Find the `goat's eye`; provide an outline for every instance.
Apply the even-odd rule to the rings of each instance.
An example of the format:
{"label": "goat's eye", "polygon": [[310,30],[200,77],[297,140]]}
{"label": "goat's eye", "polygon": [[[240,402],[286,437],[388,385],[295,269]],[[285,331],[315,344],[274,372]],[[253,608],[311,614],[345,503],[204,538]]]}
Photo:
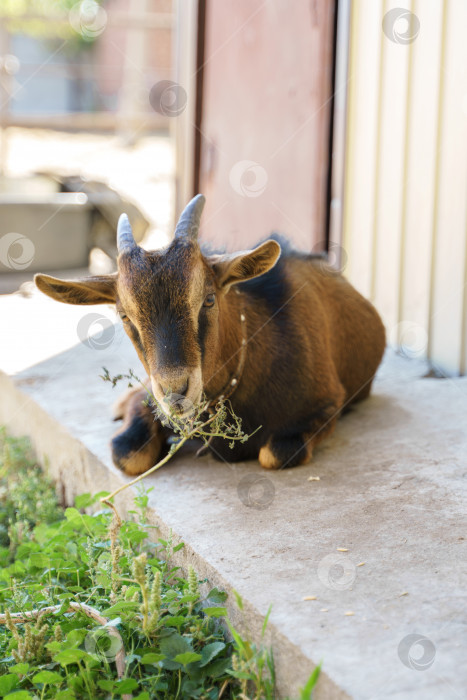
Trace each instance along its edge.
{"label": "goat's eye", "polygon": [[206,295],[203,306],[206,307],[211,307],[214,305],[215,301],[215,294],[213,293]]}
{"label": "goat's eye", "polygon": [[129,320],[127,315],[125,313],[121,312],[119,314],[122,321],[125,322]]}

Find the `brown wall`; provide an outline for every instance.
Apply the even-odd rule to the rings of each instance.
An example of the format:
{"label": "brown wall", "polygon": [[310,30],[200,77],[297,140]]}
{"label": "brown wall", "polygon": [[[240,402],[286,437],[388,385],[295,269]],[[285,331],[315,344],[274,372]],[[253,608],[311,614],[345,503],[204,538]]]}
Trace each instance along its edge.
{"label": "brown wall", "polygon": [[201,137],[201,162],[199,190],[208,198],[203,220],[202,237],[232,250],[249,245],[275,230],[285,233],[301,248],[309,250],[320,241],[324,248],[329,164],[329,130],[331,107],[334,22],[334,2],[315,0],[311,2],[291,2],[272,0],[255,4],[249,0],[207,0],[206,14]]}

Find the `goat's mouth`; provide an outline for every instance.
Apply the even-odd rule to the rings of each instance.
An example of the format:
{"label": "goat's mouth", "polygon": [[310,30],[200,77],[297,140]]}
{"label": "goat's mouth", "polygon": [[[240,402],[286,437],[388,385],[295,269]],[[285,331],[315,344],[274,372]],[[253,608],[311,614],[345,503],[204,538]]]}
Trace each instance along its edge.
{"label": "goat's mouth", "polygon": [[196,415],[200,408],[202,397],[202,390],[201,373],[197,372],[190,378],[189,385],[189,390],[187,394],[180,394],[176,392],[169,391],[165,394],[162,393],[160,386],[155,378],[151,376],[151,381],[153,393],[153,397],[157,406],[157,412],[161,415],[177,420],[188,421]]}
{"label": "goat's mouth", "polygon": [[195,405],[188,397],[176,394],[168,394],[159,405],[162,410],[167,416],[176,418],[178,419],[187,420],[191,418],[195,415],[196,411]]}

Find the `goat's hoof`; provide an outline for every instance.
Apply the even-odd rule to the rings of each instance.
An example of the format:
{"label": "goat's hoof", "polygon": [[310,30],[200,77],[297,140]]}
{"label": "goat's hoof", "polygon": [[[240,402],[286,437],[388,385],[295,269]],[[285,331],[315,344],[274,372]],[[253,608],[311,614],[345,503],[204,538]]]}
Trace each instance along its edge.
{"label": "goat's hoof", "polygon": [[152,435],[150,429],[146,431],[142,430],[142,426],[136,421],[126,429],[117,433],[111,440],[111,449],[112,459],[115,465],[128,475],[135,476],[145,472],[156,464],[161,454],[164,450],[164,441],[159,435]]}
{"label": "goat's hoof", "polygon": [[275,456],[268,445],[261,447],[258,458],[261,466],[265,469],[278,469],[281,465],[279,460]]}
{"label": "goat's hoof", "polygon": [[274,470],[292,467],[305,464],[311,460],[313,450],[313,446],[311,442],[306,442],[302,436],[283,439],[275,439],[271,440],[264,446],[260,450],[258,458],[261,466],[265,469]]}
{"label": "goat's hoof", "polygon": [[111,440],[111,447],[112,459],[115,465],[126,474],[131,476],[135,476],[145,472],[153,465],[152,459],[148,458],[147,450],[143,448],[139,450],[133,450],[128,448],[128,443],[124,436],[118,435]]}

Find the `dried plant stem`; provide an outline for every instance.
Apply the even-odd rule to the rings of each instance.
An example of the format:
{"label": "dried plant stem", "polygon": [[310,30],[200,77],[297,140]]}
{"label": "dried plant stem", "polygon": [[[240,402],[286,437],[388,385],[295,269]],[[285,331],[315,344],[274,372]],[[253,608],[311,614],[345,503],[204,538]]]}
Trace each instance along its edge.
{"label": "dried plant stem", "polygon": [[[213,409],[213,401],[206,400],[196,408],[196,416],[187,424],[181,423],[173,413],[169,417],[169,423],[176,433],[180,434],[178,442],[172,445],[170,450],[166,456],[148,470],[115,490],[107,496],[101,498],[100,502],[110,507],[119,518],[118,514],[111,500],[118,494],[137,483],[165,465],[186,442],[194,437],[202,438],[205,444],[203,450],[209,445],[213,438],[219,437],[229,440],[231,447],[236,440],[244,442],[261,428],[260,426],[248,436],[241,431],[241,420],[231,411],[235,425],[226,425],[223,432],[222,418],[226,419],[223,410],[224,397],[220,398]],[[105,381],[110,381],[114,387],[120,379],[126,378],[130,380],[136,380],[143,388],[154,404],[160,406],[159,402],[144,383],[134,373],[130,368],[129,374],[122,374],[111,377],[108,371],[104,366],[104,374],[100,377]],[[219,417],[219,424],[215,422],[212,433],[205,429]],[[200,417],[207,412],[211,415],[207,420],[197,422]],[[198,454],[203,453],[199,449]]]}
{"label": "dried plant stem", "polygon": [[179,441],[174,445],[166,456],[155,465],[145,472],[115,490],[109,495],[101,498],[100,501],[113,509],[114,513],[116,513],[115,506],[111,503],[111,499],[124,490],[137,483],[159,469],[170,460],[179,449],[189,440],[198,435],[205,435],[210,437],[210,435],[205,433],[204,430],[216,417],[215,413],[201,425],[195,427],[185,435],[181,437]]}

